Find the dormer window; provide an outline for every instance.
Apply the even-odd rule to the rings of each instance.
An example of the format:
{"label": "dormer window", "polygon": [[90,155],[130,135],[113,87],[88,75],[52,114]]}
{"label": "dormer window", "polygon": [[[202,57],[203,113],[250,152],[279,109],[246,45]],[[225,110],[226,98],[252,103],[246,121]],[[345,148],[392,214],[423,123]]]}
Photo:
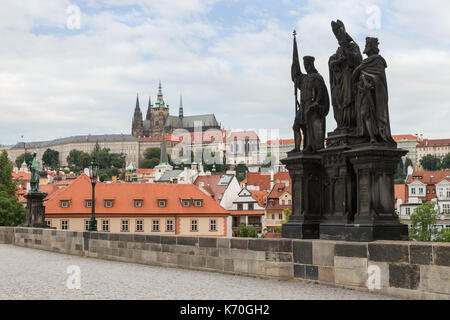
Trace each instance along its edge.
{"label": "dormer window", "polygon": [[143,200],[134,200],[134,206],[137,208],[141,208],[143,205]]}
{"label": "dormer window", "polygon": [[190,205],[190,201],[185,199],[182,199],[181,202],[183,207],[189,207]]}
{"label": "dormer window", "polygon": [[203,200],[194,200],[194,206],[197,207],[202,207],[203,205]]}
{"label": "dormer window", "polygon": [[70,200],[61,200],[60,203],[61,208],[68,208],[70,205]]}
{"label": "dormer window", "polygon": [[92,208],[92,200],[85,200],[85,207],[88,208]]}
{"label": "dormer window", "polygon": [[104,207],[108,208],[112,208],[114,203],[114,201],[112,200],[105,200],[104,203]]}
{"label": "dormer window", "polygon": [[166,207],[166,200],[162,199],[159,199],[158,202],[158,207]]}

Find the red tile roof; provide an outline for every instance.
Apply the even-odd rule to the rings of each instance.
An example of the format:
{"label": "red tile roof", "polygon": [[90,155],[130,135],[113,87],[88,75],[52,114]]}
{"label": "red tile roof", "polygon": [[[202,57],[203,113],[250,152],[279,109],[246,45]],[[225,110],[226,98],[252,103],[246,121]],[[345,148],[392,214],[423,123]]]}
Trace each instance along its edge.
{"label": "red tile roof", "polygon": [[252,198],[256,200],[257,201],[259,206],[264,208],[265,207],[267,202],[268,192],[264,191],[251,190]]}
{"label": "red tile roof", "polygon": [[292,188],[290,184],[287,188],[284,183],[276,183],[268,196],[268,202],[272,201],[273,205],[269,207],[270,206],[265,207],[268,209],[282,209],[292,208],[292,204],[281,205],[279,199],[285,192],[287,192],[292,195]]}
{"label": "red tile roof", "polygon": [[[395,184],[394,187],[394,195],[395,199],[400,199],[402,200],[402,204],[406,203],[408,198],[407,191],[408,187],[404,184]],[[395,208],[397,208],[397,201],[395,201]]]}
{"label": "red tile roof", "polygon": [[293,139],[282,139],[278,140],[269,140],[265,143],[268,145],[291,145],[295,144],[295,140]]}
{"label": "red tile roof", "polygon": [[450,139],[424,139],[424,140],[420,142],[417,146],[418,148],[423,147],[433,147],[446,146],[450,146]]}
{"label": "red tile roof", "polygon": [[31,176],[31,174],[26,172],[20,171],[17,172],[17,173],[13,171],[12,174],[13,179],[18,179],[20,181],[26,181],[30,180]]}
{"label": "red tile roof", "polygon": [[[247,178],[245,182],[247,185],[254,186],[259,186],[259,190],[262,191],[270,191],[271,177],[270,173],[256,173],[248,172],[247,174]],[[278,172],[274,174],[274,183],[280,183],[283,181],[289,181],[290,186],[292,184],[291,180],[288,172]]]}
{"label": "red tile roof", "polygon": [[265,213],[265,211],[263,210],[232,210],[230,212],[232,216],[237,216],[254,215],[264,215]]}
{"label": "red tile roof", "polygon": [[411,134],[406,134],[402,135],[392,135],[392,136],[395,141],[404,140],[412,140],[419,141],[419,139],[415,136]]}
{"label": "red tile roof", "polygon": [[[107,184],[99,182],[96,186],[96,213],[103,215],[121,215],[125,214],[138,215],[158,214],[209,215],[228,215],[229,212],[216,203],[214,200],[207,196],[198,188],[191,184],[139,184],[129,183]],[[85,208],[85,200],[90,200],[92,191],[90,180],[84,173],[77,178],[75,182],[66,188],[56,191],[48,200],[45,205],[47,214],[64,215],[90,214],[91,208]],[[192,202],[189,207],[183,207],[181,203],[181,199],[203,200],[203,207],[195,207]],[[60,200],[70,200],[70,206],[67,208],[60,208]],[[104,200],[114,200],[113,208],[106,208],[104,205]],[[134,206],[134,200],[143,200],[143,206],[138,208]],[[166,207],[158,207],[158,201],[166,199]]]}
{"label": "red tile roof", "polygon": [[153,169],[136,169],[136,174],[141,175],[149,175],[155,172],[157,170]]}
{"label": "red tile roof", "polygon": [[408,177],[407,184],[409,184],[415,181],[419,181],[425,184],[435,184],[440,182],[445,179],[446,180],[450,182],[450,170],[446,170],[444,171],[414,171],[412,175]]}
{"label": "red tile roof", "polygon": [[216,202],[216,203],[220,203],[222,199],[222,197],[228,186],[223,186],[218,184],[222,177],[222,175],[207,175],[205,176],[198,176],[194,183],[194,185],[198,187],[203,189],[211,195]]}

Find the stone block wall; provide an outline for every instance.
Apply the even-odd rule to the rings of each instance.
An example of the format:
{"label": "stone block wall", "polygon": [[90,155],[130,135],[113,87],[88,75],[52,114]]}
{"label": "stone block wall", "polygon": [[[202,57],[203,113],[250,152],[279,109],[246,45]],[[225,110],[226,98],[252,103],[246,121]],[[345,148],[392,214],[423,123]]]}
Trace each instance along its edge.
{"label": "stone block wall", "polygon": [[303,280],[366,291],[371,291],[402,298],[423,299],[450,299],[450,243],[427,243],[395,241],[380,241],[365,243],[319,240],[263,239],[171,236],[109,233],[24,228],[10,228],[0,227],[0,243],[11,243],[21,246],[68,254],[85,256],[118,261],[194,269],[283,280]]}
{"label": "stone block wall", "polygon": [[12,227],[0,227],[0,244],[12,244],[14,241],[14,228]]}

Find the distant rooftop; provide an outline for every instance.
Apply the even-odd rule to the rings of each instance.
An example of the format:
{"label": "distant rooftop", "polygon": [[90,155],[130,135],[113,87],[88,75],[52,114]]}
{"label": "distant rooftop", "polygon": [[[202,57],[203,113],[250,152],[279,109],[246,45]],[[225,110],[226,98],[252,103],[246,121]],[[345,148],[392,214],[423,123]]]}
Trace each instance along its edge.
{"label": "distant rooftop", "polygon": [[10,149],[23,149],[26,147],[27,149],[49,147],[54,146],[71,143],[78,143],[93,142],[91,143],[100,142],[113,142],[134,141],[138,141],[138,139],[130,135],[126,134],[112,134],[108,135],[89,135],[75,136],[63,138],[56,139],[48,141],[30,142],[19,142]]}

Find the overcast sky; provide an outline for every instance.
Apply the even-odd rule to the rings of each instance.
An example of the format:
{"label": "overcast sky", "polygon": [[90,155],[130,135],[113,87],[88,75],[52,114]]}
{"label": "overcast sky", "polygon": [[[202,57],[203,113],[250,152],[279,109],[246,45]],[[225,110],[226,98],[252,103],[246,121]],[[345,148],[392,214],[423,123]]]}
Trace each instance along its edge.
{"label": "overcast sky", "polygon": [[[294,114],[293,85],[290,78],[292,51],[292,29],[297,29],[300,55],[316,56],[316,67],[328,82],[328,58],[338,48],[329,21],[341,18],[348,32],[363,50],[366,35],[379,37],[381,53],[388,62],[387,77],[389,86],[391,127],[393,134],[421,133],[428,138],[450,138],[450,0],[413,1],[299,0],[76,0],[30,0],[14,1],[0,0],[0,144],[13,144],[19,141],[39,141],[75,135],[129,133],[137,92],[140,96],[142,110],[145,115],[149,97],[156,99],[158,80],[162,81],[164,97],[174,115],[178,114],[179,97],[182,92],[185,115],[214,113],[225,129],[279,129],[282,137],[291,138]],[[327,131],[333,131],[336,125],[331,110],[327,120]],[[73,4],[80,9],[81,19],[77,20],[77,11]]]}

